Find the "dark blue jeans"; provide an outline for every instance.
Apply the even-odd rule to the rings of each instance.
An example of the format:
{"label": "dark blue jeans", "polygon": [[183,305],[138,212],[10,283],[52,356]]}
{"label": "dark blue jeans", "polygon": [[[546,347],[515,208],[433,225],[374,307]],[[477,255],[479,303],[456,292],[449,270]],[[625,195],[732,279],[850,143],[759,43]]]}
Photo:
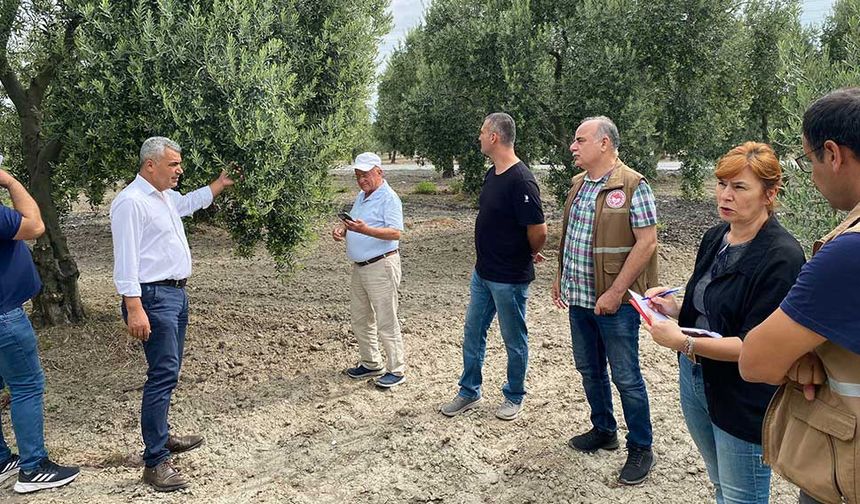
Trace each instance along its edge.
{"label": "dark blue jeans", "polygon": [[[19,451],[21,469],[27,472],[35,470],[47,455],[44,443],[43,418],[43,409],[44,377],[39,358],[36,337],[31,324],[23,309],[18,308],[0,315],[0,391],[7,385],[11,396],[11,419]],[[5,461],[11,454],[0,428],[0,462]]]}
{"label": "dark blue jeans", "polygon": [[631,305],[623,303],[615,314],[602,316],[595,315],[593,309],[574,306],[569,308],[573,353],[576,368],[581,375],[587,399],[591,409],[591,423],[599,430],[607,433],[616,432],[617,424],[614,415],[607,363],[610,367],[612,380],[620,394],[624,417],[628,428],[627,447],[650,448],[652,444],[652,431],[648,398],[639,363],[639,315]]}
{"label": "dark blue jeans", "polygon": [[473,270],[470,288],[470,302],[466,315],[464,330],[463,353],[464,370],[459,383],[460,387],[459,395],[468,398],[481,397],[482,368],[486,350],[487,331],[494,318],[498,314],[500,330],[507,354],[507,380],[502,389],[504,397],[517,404],[521,404],[526,393],[525,384],[528,362],[528,333],[526,325],[526,311],[529,283],[513,284],[493,282],[482,279],[477,272]]}
{"label": "dark blue jeans", "polygon": [[[148,365],[147,380],[144,386],[141,411],[141,423],[142,435],[145,447],[143,458],[147,467],[154,467],[168,458],[170,454],[166,447],[169,432],[168,415],[172,393],[178,382],[181,365],[188,318],[188,300],[184,289],[166,286],[142,285],[141,301],[148,317],[151,328],[151,334],[143,346]],[[123,303],[123,318],[127,320],[127,312]]]}

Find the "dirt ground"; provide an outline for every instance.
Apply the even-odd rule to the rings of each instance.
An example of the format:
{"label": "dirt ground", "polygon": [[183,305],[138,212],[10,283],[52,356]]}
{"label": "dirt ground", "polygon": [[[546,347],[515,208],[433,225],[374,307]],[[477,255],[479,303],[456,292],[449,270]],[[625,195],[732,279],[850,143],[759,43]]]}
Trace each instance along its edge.
{"label": "dirt ground", "polygon": [[[279,277],[268,257],[235,258],[226,232],[202,225],[190,236],[195,272],[190,282],[191,314],[183,371],[170,414],[175,432],[204,434],[207,443],[198,450],[175,457],[176,466],[194,482],[187,491],[162,495],[141,484],[139,411],[146,366],[140,345],[126,338],[112,281],[112,255],[107,206],[78,209],[64,223],[82,274],[80,284],[90,318],[86,324],[40,331],[41,358],[47,375],[46,436],[52,459],[83,465],[83,474],[71,486],[26,497],[15,496],[9,483],[0,489],[0,501],[14,503],[224,502],[353,503],[518,503],[583,502],[688,503],[714,501],[703,463],[686,430],[679,406],[675,355],[641,335],[641,359],[651,403],[657,465],[645,484],[626,488],[615,481],[626,450],[586,455],[568,449],[566,439],[591,427],[581,381],[573,366],[567,314],[552,307],[550,290],[561,216],[554,204],[547,202],[550,262],[540,266],[529,299],[530,361],[527,396],[522,417],[510,423],[495,419],[493,412],[502,399],[506,355],[495,322],[491,330],[484,372],[484,403],[477,409],[453,419],[438,414],[437,407],[454,396],[462,364],[460,348],[470,272],[474,264],[473,227],[476,209],[461,196],[412,194],[417,181],[431,179],[445,189],[446,183],[430,172],[388,172],[388,179],[402,197],[407,230],[401,243],[403,275],[400,313],[409,365],[407,383],[387,392],[346,377],[341,370],[357,361],[357,347],[348,324],[348,263],[343,248],[327,237],[334,220],[319,225],[320,238],[306,247],[299,269],[286,278]],[[655,183],[660,215],[661,278],[665,284],[678,285],[687,280],[701,233],[716,221],[711,202],[689,203],[679,200],[675,182]],[[334,183],[346,190],[337,194],[339,204],[349,205],[357,189],[350,176],[338,174]],[[774,477],[772,502],[793,503],[796,489]],[[2,413],[6,438],[11,438],[7,411]],[[625,434],[617,395],[616,416]]]}

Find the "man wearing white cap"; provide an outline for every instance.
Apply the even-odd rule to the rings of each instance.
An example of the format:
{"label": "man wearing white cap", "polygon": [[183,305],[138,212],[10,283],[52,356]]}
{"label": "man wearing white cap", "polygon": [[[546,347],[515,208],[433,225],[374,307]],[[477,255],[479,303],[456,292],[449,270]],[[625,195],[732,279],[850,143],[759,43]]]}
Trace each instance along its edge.
{"label": "man wearing white cap", "polygon": [[[349,214],[341,214],[342,224],[333,229],[332,236],[335,241],[346,241],[347,256],[353,262],[350,295],[351,326],[359,344],[360,360],[355,367],[346,369],[346,374],[354,380],[377,376],[376,385],[389,389],[405,381],[405,359],[399,321],[397,316],[398,290],[401,279],[401,265],[398,250],[403,224],[402,204],[398,196],[384,179],[379,156],[368,151],[356,157],[353,169],[360,190]],[[384,362],[379,349],[380,341],[385,352]]]}

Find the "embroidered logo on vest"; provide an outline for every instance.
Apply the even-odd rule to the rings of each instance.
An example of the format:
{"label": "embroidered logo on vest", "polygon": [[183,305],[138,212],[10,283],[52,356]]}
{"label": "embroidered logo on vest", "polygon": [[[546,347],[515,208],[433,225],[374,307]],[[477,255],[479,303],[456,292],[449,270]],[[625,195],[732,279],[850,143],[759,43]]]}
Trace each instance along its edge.
{"label": "embroidered logo on vest", "polygon": [[617,189],[612,191],[607,195],[605,200],[608,207],[614,209],[621,208],[625,204],[626,200],[626,195],[622,189]]}

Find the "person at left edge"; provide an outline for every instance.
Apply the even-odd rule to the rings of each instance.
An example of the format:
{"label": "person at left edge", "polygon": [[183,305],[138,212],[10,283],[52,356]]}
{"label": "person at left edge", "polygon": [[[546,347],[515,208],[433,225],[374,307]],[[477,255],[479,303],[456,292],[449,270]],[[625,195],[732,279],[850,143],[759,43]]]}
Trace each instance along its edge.
{"label": "person at left edge", "polygon": [[141,407],[141,429],[145,447],[143,481],[158,491],[172,491],[187,487],[187,480],[175,470],[169,461],[169,455],[194,449],[204,442],[199,435],[175,436],[169,432],[168,413],[172,393],[177,384],[182,361],[188,318],[188,300],[185,290],[186,282],[192,271],[191,255],[181,219],[209,206],[215,197],[235,182],[224,172],[208,185],[184,195],[174,191],[183,172],[181,146],[166,137],[151,137],[142,143],[138,176],[113,200],[110,212],[114,257],[114,283],[123,300],[121,310],[130,335],[142,342],[148,366]]}
{"label": "person at left edge", "polygon": [[21,183],[5,171],[0,170],[0,186],[8,191],[14,208],[0,205],[0,391],[7,385],[11,396],[11,419],[20,455],[12,454],[0,429],[0,484],[17,475],[14,490],[20,494],[67,485],[79,475],[79,467],[60,466],[49,459],[44,442],[44,374],[39,360],[36,336],[22,305],[40,291],[41,283],[30,252],[23,240],[35,239],[42,235],[45,229],[38,206]]}

